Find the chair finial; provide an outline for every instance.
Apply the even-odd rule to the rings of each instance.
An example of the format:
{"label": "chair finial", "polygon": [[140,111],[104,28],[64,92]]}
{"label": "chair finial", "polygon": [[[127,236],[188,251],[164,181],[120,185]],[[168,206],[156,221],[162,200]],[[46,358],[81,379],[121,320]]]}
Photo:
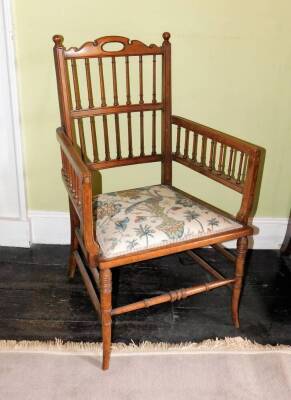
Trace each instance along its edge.
{"label": "chair finial", "polygon": [[56,35],[53,36],[53,40],[55,44],[56,47],[63,47],[63,43],[64,37],[61,35],[56,34]]}
{"label": "chair finial", "polygon": [[169,32],[164,32],[162,36],[164,40],[168,42],[171,36]]}

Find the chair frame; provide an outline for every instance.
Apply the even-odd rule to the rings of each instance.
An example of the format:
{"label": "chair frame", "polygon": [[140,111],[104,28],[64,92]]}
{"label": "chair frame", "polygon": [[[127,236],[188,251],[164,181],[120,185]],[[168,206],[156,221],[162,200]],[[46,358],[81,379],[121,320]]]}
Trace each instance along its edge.
{"label": "chair frame", "polygon": [[[238,309],[243,279],[245,258],[248,245],[248,236],[253,234],[253,228],[247,224],[253,204],[261,153],[259,147],[234,137],[186,119],[172,115],[171,104],[171,54],[170,33],[164,32],[162,46],[146,45],[141,42],[118,36],[107,36],[84,44],[79,48],[66,49],[63,44],[63,38],[60,34],[53,37],[55,62],[61,121],[61,127],[57,129],[57,138],[60,144],[62,159],[62,176],[69,198],[71,229],[71,246],[69,264],[69,277],[73,278],[77,266],[79,270],[95,310],[101,319],[103,344],[103,370],[109,368],[112,317],[124,313],[165,302],[178,300],[219,287],[227,285],[232,287],[232,316],[235,327],[239,327]],[[240,193],[242,197],[240,209],[235,217],[220,210],[219,212],[243,225],[239,228],[194,239],[107,259],[101,256],[95,233],[92,200],[92,171],[121,166],[153,162],[161,162],[161,183],[172,187],[172,166],[173,160]],[[116,308],[112,308],[112,268],[184,251],[187,252],[199,265],[216,278],[213,282],[174,291]],[[117,131],[117,157],[110,159],[108,136],[106,138],[106,116],[113,114],[118,122],[118,114],[125,113],[139,112],[142,122],[143,112],[152,111],[154,119],[156,110],[162,110],[162,135],[161,154],[157,154],[154,143],[152,154],[145,156],[143,147],[139,156],[133,156],[130,147],[128,157],[122,158],[120,154],[120,139]],[[81,149],[76,145],[74,119],[78,121],[79,129],[82,134],[82,118],[87,117],[92,121],[95,116],[102,116],[105,130],[105,160],[90,162],[84,156],[84,144],[81,137]],[[118,105],[115,64],[115,57],[124,57],[127,63],[130,56],[140,56],[140,100],[138,104],[131,104],[128,69],[126,74],[127,94],[127,105]],[[90,58],[97,58],[99,63],[100,80],[102,103],[100,108],[93,105],[90,70],[86,68],[87,78],[89,107],[85,109],[81,107],[75,60],[83,58],[88,66]],[[158,104],[155,94],[155,71],[154,76],[153,99],[151,103],[143,103],[142,60],[143,55],[152,55],[155,69],[155,55],[162,55],[162,101]],[[192,250],[210,245],[235,264],[235,273],[233,279],[226,279]],[[102,65],[102,57],[112,57],[114,100],[114,106],[107,106],[105,98]],[[193,147],[193,158],[189,157],[189,134],[194,134],[194,147],[196,134],[202,135],[202,157],[199,163]],[[77,108],[73,109],[68,77],[68,61],[72,64]],[[233,239],[237,239],[237,254],[233,255],[220,244]],[[105,51],[102,46],[112,42],[119,42],[123,47],[121,51]],[[239,172],[234,177],[233,156],[240,154]],[[172,152],[172,138],[174,125],[177,129],[177,142],[176,151]],[[186,135],[184,152],[180,147],[180,129],[185,129]],[[210,161],[207,166],[205,161],[207,140],[211,141]],[[224,162],[226,149],[230,149],[230,157],[226,172]],[[220,147],[218,168],[215,163],[218,142]],[[244,175],[242,179],[243,162],[246,158]],[[208,208],[218,209],[208,204]],[[193,197],[183,192],[186,196]]]}

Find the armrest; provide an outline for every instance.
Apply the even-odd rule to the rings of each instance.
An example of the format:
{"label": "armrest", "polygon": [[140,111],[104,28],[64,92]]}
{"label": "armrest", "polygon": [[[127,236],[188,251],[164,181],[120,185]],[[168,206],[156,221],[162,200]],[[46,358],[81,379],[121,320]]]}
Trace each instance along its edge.
{"label": "armrest", "polygon": [[230,147],[242,152],[251,154],[260,151],[259,147],[255,145],[243,140],[236,137],[203,125],[182,117],[176,116],[172,116],[172,124],[179,126],[186,129],[197,133],[210,139],[224,144]]}
{"label": "armrest", "polygon": [[[178,116],[172,116],[171,121],[177,128],[176,150],[172,156],[174,160],[218,182],[242,194],[242,200],[240,209],[236,217],[238,221],[246,223],[253,205],[253,201],[256,188],[258,172],[262,150],[260,147],[230,135]],[[190,150],[190,135],[193,136],[192,147]],[[183,128],[186,133],[181,133]],[[183,150],[181,143],[183,140]]]}
{"label": "armrest", "polygon": [[70,163],[74,170],[76,174],[86,180],[86,179],[90,181],[91,179],[91,175],[90,171],[87,166],[82,159],[80,155],[75,148],[62,127],[60,127],[56,129],[57,135],[57,139],[60,143],[61,149],[66,157],[68,162]]}
{"label": "armrest", "polygon": [[62,174],[63,180],[72,204],[80,220],[80,224],[83,236],[85,247],[89,253],[95,254],[99,252],[99,247],[94,238],[93,225],[92,194],[92,190],[91,173],[87,166],[82,159],[80,155],[73,145],[62,127],[57,128],[57,138],[60,144],[62,159]]}

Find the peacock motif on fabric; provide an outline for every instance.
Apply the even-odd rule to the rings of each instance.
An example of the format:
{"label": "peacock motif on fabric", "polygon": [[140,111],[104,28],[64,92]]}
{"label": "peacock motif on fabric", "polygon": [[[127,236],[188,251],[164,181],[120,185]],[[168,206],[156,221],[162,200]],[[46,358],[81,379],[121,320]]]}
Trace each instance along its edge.
{"label": "peacock motif on fabric", "polygon": [[241,225],[234,221],[209,209],[205,206],[184,195],[171,187],[163,185],[156,185],[98,195],[94,200],[93,204],[96,221],[96,235],[104,257],[108,258],[120,255],[190,239],[240,227]]}

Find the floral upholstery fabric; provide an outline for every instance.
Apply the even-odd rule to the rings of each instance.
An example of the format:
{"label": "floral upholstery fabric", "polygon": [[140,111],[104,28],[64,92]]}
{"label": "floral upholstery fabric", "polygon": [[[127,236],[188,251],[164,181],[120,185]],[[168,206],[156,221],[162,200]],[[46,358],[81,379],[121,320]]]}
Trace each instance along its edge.
{"label": "floral upholstery fabric", "polygon": [[163,185],[157,185],[103,194],[96,196],[94,200],[94,212],[96,219],[96,234],[104,259],[174,243],[239,228],[241,225],[210,209],[196,202],[170,187]]}

